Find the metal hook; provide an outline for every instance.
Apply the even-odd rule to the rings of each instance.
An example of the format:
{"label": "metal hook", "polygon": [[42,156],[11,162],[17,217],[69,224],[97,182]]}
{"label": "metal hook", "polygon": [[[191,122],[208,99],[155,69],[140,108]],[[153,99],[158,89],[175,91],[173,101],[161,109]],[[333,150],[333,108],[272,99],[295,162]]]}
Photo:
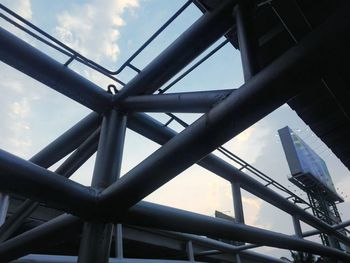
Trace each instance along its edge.
{"label": "metal hook", "polygon": [[111,84],[109,86],[108,84],[107,91],[107,92],[113,95],[119,92],[118,91],[118,90],[115,85]]}

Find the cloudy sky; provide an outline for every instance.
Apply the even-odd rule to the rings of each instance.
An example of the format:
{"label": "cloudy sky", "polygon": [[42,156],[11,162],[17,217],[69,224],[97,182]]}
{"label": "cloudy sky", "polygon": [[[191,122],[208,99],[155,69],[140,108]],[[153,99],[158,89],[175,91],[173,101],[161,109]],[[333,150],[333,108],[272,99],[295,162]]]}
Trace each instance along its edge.
{"label": "cloudy sky", "polygon": [[[5,5],[76,50],[110,69],[116,69],[162,24],[182,5],[184,1],[141,0],[80,0],[72,1],[64,0],[56,1],[34,0],[0,0]],[[0,112],[1,114],[0,147],[23,158],[29,158],[87,114],[89,110],[0,62],[1,80]],[[348,193],[350,188],[349,172],[327,147],[310,130],[287,105],[284,105],[229,142],[225,146],[236,154],[290,189],[305,198],[304,194],[290,183],[287,178],[289,171],[277,133],[278,129],[288,125],[326,161],[338,192],[345,198],[346,202],[338,206],[344,220],[350,218]],[[213,216],[215,210],[219,210],[233,216],[231,186],[225,181],[195,165],[190,168],[149,196],[147,200]],[[239,53],[231,45],[226,45],[203,65],[173,87],[170,92],[238,88],[243,82]],[[292,221],[289,215],[279,211],[263,201],[243,191],[243,199],[246,223],[289,234],[293,234]],[[143,52],[134,60],[134,65],[141,69],[145,66],[165,47],[169,44],[201,15],[198,9],[192,5],[162,34]],[[122,174],[137,164],[159,147],[159,146],[128,130],[123,161]],[[4,22],[0,21],[0,25],[64,64],[66,57],[42,45]],[[112,81],[74,62],[70,67],[105,89]],[[86,185],[90,184],[94,160],[93,156],[71,179]],[[136,73],[127,69],[118,76],[122,81],[128,82]],[[263,251],[279,256],[290,255],[288,251],[264,248]],[[181,114],[181,117],[190,122],[196,119],[199,115]],[[152,114],[158,119],[164,122],[168,119],[161,114]],[[180,131],[179,125],[170,124],[175,130]],[[304,231],[310,227],[303,225]],[[212,48],[224,39],[220,39]]]}

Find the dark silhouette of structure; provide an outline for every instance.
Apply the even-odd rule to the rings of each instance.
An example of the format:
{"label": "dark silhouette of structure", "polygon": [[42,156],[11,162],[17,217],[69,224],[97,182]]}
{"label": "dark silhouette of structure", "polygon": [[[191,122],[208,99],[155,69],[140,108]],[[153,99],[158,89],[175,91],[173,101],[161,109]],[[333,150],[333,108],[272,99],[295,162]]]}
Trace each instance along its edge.
{"label": "dark silhouette of structure", "polygon": [[[11,206],[5,223],[0,230],[0,262],[24,262],[31,260],[38,262],[136,262],[134,258],[143,258],[141,262],[169,262],[191,261],[218,262],[284,262],[279,259],[248,250],[260,245],[305,252],[350,262],[350,255],[341,250],[306,240],[306,236],[324,233],[350,246],[350,239],[337,229],[350,224],[332,225],[321,220],[290,200],[295,199],[305,206],[307,202],[289,192],[285,188],[220,146],[283,104],[287,102],[341,160],[349,168],[350,157],[349,144],[348,69],[350,38],[349,1],[305,0],[239,1],[190,0],[117,70],[109,70],[83,56],[0,4],[1,17],[34,37],[67,56],[67,62],[61,64],[4,29],[0,29],[0,60],[94,111],[27,161],[0,150],[0,189],[11,196]],[[142,201],[142,199],[195,163],[232,183],[236,223]],[[245,80],[245,84],[234,90],[216,90],[203,92],[165,93],[168,89],[227,43],[240,49]],[[264,229],[245,225],[240,192],[241,187],[292,216],[296,231],[294,237]],[[132,60],[183,11],[193,3],[203,11],[203,15],[158,56],[143,69],[137,69]],[[126,127],[163,146],[119,179]],[[114,84],[107,91],[72,71],[69,66],[72,61],[76,61],[109,77]],[[97,149],[97,155],[91,187],[86,187],[68,179]],[[170,84],[164,84],[222,36],[226,37],[225,41]],[[205,113],[189,126],[176,116],[178,112]],[[139,73],[127,84],[118,79],[118,74],[127,67]],[[210,153],[217,149],[242,165],[240,169]],[[170,117],[167,123],[161,123],[143,112],[164,112]],[[166,125],[175,120],[186,128],[178,134]],[[315,231],[301,232],[299,219],[313,227]],[[69,154],[69,157],[53,172],[46,169]],[[250,244],[235,246],[205,236]],[[265,185],[245,172],[247,171],[265,180]],[[272,189],[270,185],[289,195],[283,195]],[[117,93],[114,86],[124,86]],[[27,221],[35,216],[40,220]],[[34,253],[26,258],[17,258]]]}

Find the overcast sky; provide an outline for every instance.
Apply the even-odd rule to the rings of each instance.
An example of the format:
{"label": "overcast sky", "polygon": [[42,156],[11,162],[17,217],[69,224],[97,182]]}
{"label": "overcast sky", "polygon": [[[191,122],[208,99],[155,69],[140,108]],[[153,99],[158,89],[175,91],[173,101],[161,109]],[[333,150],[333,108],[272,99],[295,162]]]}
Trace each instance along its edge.
{"label": "overcast sky", "polygon": [[[182,5],[184,1],[142,0],[80,0],[72,1],[64,0],[56,1],[34,0],[0,0],[4,4],[49,33],[83,54],[110,69],[116,69],[154,32]],[[0,62],[1,80],[0,112],[1,114],[0,147],[21,157],[28,159],[63,132],[90,112],[86,108]],[[326,161],[336,187],[346,202],[338,206],[344,220],[350,218],[349,201],[348,194],[350,187],[349,171],[288,106],[284,105],[226,144],[225,147],[306,199],[305,195],[288,181],[289,170],[277,132],[281,128],[288,125]],[[233,216],[231,186],[225,181],[195,165],[146,198],[153,202],[172,206],[212,216],[216,209]],[[190,75],[174,86],[170,92],[238,88],[243,82],[239,53],[231,45],[227,45]],[[246,223],[289,234],[293,233],[291,217],[259,199],[243,191],[243,200]],[[201,15],[198,9],[192,5],[153,43],[135,59],[134,65],[141,69]],[[126,138],[125,154],[123,160],[122,174],[137,164],[160,146],[128,130]],[[67,58],[45,47],[2,21],[1,25],[64,64]],[[73,62],[72,68],[104,89],[113,82],[98,74]],[[71,179],[86,185],[90,184],[94,160],[92,157]],[[136,74],[130,70],[126,70],[119,76],[125,83]],[[265,248],[263,250],[278,256],[289,255],[288,251]],[[186,121],[191,122],[200,115],[180,114]],[[168,119],[161,114],[152,114],[158,119],[164,122]],[[181,131],[179,125],[171,124],[172,128]],[[212,48],[224,40],[220,39]],[[303,224],[303,229],[310,229]]]}

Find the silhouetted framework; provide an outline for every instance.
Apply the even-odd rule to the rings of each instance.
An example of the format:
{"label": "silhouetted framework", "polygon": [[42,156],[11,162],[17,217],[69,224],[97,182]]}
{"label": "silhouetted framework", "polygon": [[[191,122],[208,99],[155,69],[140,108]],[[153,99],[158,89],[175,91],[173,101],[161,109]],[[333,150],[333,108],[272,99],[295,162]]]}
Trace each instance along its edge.
{"label": "silhouetted framework", "polygon": [[[307,19],[298,0],[249,1],[227,0],[222,1],[197,0],[188,1],[117,70],[109,70],[81,55],[2,5],[0,17],[67,56],[67,62],[62,64],[2,28],[0,30],[0,60],[5,63],[92,110],[90,114],[30,159],[25,160],[0,149],[0,190],[10,195],[16,207],[15,211],[10,209],[6,220],[0,229],[0,262],[49,262],[140,262],[130,257],[144,258],[141,262],[182,262],[186,261],[221,262],[285,262],[279,259],[248,250],[260,246],[268,246],[311,253],[336,259],[343,262],[350,262],[350,255],[342,250],[306,240],[302,237],[325,233],[332,236],[343,244],[350,246],[350,239],[337,229],[350,225],[349,220],[337,225],[322,221],[305,210],[311,207],[308,203],[221,146],[283,104],[293,100],[319,80],[325,81],[331,64],[338,63],[343,66],[349,54],[342,47],[348,47],[350,42],[350,2],[337,0],[337,7],[315,26],[301,32],[294,29],[300,18]],[[172,179],[195,163],[225,179],[232,184],[236,222],[211,217],[142,201],[148,195]],[[233,89],[177,93],[165,93],[174,85],[221,48],[229,43],[240,49],[245,82],[241,87]],[[246,225],[240,192],[242,188],[290,215],[295,227],[295,235],[288,235]],[[204,14],[142,70],[132,64],[134,58],[192,3],[198,6]],[[125,131],[128,128],[161,145],[159,149],[121,177],[120,170],[123,153]],[[284,52],[266,51],[269,35],[262,38],[263,30],[255,22],[264,11],[268,13],[271,25],[278,21],[275,31],[292,38]],[[119,91],[105,90],[70,69],[69,65],[74,60],[103,74],[118,86],[123,86]],[[69,180],[72,174],[97,151],[91,188]],[[173,81],[167,82],[224,35],[225,40]],[[204,113],[199,119],[189,125],[173,114],[179,112]],[[115,77],[128,66],[138,74],[126,84]],[[23,222],[40,210],[45,222],[24,228]],[[171,118],[164,124],[143,112],[163,112]],[[173,120],[185,127],[179,134],[167,126]],[[216,149],[240,166],[230,164],[212,153]],[[46,169],[69,155],[54,173]],[[312,226],[315,230],[302,233],[300,221]],[[146,245],[143,249],[128,248],[131,242]],[[145,252],[150,247],[156,247],[151,256]],[[219,240],[237,241],[234,245]],[[276,50],[282,49],[283,40]]]}

